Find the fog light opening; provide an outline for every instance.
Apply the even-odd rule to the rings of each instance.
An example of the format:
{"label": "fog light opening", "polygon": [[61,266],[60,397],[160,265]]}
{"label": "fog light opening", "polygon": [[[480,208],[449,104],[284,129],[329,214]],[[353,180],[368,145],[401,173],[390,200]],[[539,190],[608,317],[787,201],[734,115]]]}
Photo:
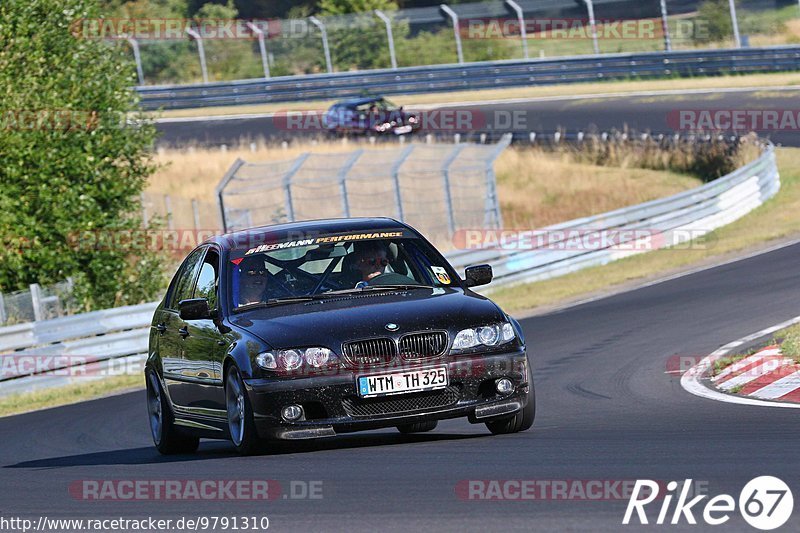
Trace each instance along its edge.
{"label": "fog light opening", "polygon": [[302,418],[303,414],[303,408],[298,405],[290,405],[283,408],[281,413],[282,417],[285,421],[291,422],[296,421]]}
{"label": "fog light opening", "polygon": [[512,382],[507,378],[501,378],[496,380],[495,384],[496,390],[499,394],[504,395],[508,395],[513,391],[514,387]]}

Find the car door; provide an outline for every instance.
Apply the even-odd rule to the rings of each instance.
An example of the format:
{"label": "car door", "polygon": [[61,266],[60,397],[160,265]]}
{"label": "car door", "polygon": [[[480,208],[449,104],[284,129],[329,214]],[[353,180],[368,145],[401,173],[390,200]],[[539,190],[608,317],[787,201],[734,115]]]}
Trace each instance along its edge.
{"label": "car door", "polygon": [[159,354],[162,361],[165,386],[174,406],[182,406],[186,394],[183,389],[187,378],[184,366],[185,359],[184,352],[186,347],[187,325],[179,316],[178,303],[182,300],[191,298],[194,290],[196,280],[206,248],[202,247],[191,252],[179,269],[168,291],[157,327],[160,332],[159,347]]}
{"label": "car door", "polygon": [[[185,320],[188,333],[185,339],[184,362],[184,375],[187,380],[185,405],[198,415],[216,415],[218,410],[224,410],[224,397],[222,383],[222,363],[227,345],[226,339],[213,319]],[[206,298],[213,317],[219,313],[219,290],[220,254],[216,248],[209,247],[202,262],[193,292],[192,298]]]}

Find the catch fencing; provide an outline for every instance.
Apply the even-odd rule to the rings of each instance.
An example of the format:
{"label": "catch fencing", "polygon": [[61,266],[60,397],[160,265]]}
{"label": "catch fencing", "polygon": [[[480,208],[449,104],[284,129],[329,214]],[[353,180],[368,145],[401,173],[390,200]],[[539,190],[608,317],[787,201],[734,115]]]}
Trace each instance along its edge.
{"label": "catch fencing", "polygon": [[372,150],[358,149],[350,152],[330,154],[304,153],[292,160],[276,162],[248,163],[238,158],[216,189],[225,232],[283,222],[325,218],[372,216],[389,216],[408,223],[437,242],[449,242],[454,232],[463,228],[475,227],[500,228],[502,224],[493,165],[494,161],[511,142],[511,136],[504,136],[497,144],[399,144],[393,147]]}

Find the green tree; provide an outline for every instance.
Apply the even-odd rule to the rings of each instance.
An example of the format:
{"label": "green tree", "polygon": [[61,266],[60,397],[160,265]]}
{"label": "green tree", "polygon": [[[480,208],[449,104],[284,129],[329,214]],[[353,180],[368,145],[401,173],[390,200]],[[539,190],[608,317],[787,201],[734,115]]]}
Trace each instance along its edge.
{"label": "green tree", "polygon": [[31,282],[50,283],[74,277],[84,308],[99,308],[151,299],[162,288],[163,278],[156,253],[113,245],[97,247],[76,246],[76,235],[138,231],[141,224],[139,195],[154,167],[150,154],[156,131],[137,114],[129,115],[137,106],[134,90],[135,72],[131,58],[122,47],[77,33],[81,20],[94,20],[100,16],[94,0],[4,0],[0,5],[0,115],[4,122],[0,132],[0,238],[5,245],[0,249],[0,290],[24,289]]}
{"label": "green tree", "polygon": [[[319,3],[320,15],[329,17],[330,24],[329,35],[332,59],[338,70],[386,68],[391,65],[386,34],[384,24],[375,17],[374,10],[378,9],[388,13],[397,10],[397,4],[391,0],[321,0]],[[397,27],[394,39],[402,39],[408,31]]]}

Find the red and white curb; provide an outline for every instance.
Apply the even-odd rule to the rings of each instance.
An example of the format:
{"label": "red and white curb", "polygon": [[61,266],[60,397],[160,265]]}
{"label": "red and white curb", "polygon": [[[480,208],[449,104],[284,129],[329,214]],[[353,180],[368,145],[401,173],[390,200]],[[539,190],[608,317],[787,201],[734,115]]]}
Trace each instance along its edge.
{"label": "red and white curb", "polygon": [[[705,398],[737,404],[792,408],[800,408],[800,401],[800,366],[790,359],[782,356],[777,346],[770,346],[727,367],[715,377],[709,377],[716,361],[727,356],[738,347],[800,322],[800,316],[757,332],[719,348],[685,373],[681,378],[681,386],[692,394]],[[719,391],[729,391],[739,389],[736,395]]]}
{"label": "red and white curb", "polygon": [[779,346],[770,346],[727,367],[717,375],[711,378],[711,382],[719,389],[728,392],[738,389],[736,394],[762,399],[794,401],[800,401],[800,365],[796,364],[792,359],[782,356]]}

